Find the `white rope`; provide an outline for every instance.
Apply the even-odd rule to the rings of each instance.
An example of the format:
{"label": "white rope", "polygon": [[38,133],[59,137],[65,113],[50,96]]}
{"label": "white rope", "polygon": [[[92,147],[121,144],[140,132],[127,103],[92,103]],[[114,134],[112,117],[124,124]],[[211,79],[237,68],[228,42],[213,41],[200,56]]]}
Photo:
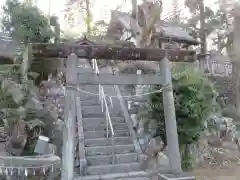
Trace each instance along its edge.
{"label": "white rope", "polygon": [[[146,93],[133,95],[121,96],[112,96],[106,95],[106,97],[111,98],[109,99],[116,98],[127,98],[140,97],[149,95],[157,93],[162,92],[163,89],[167,87],[169,86],[167,85],[163,85],[166,86],[166,87],[162,88],[159,90],[153,91]],[[95,93],[87,91],[84,90],[78,87],[77,88],[72,86],[67,86],[67,87],[76,89],[81,92],[87,94],[95,96],[99,96],[99,93]]]}

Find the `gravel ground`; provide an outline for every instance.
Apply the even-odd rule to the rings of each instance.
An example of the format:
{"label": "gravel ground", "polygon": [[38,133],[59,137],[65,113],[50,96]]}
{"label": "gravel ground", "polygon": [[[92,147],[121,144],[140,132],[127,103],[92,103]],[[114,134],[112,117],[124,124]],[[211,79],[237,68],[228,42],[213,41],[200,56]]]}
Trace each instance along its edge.
{"label": "gravel ground", "polygon": [[228,168],[219,169],[201,168],[195,170],[191,173],[196,177],[196,180],[239,180],[240,178],[240,165],[235,164]]}

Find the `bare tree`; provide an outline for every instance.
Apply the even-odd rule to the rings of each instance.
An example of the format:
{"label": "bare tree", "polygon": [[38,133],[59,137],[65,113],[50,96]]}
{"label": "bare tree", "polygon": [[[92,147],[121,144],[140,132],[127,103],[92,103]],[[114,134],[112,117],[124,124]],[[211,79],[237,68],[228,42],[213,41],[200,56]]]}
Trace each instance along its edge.
{"label": "bare tree", "polygon": [[95,0],[68,0],[65,11],[65,19],[67,19],[74,27],[75,23],[74,22],[82,18],[84,22],[85,28],[86,26],[86,33],[89,35],[99,35],[104,34],[104,32],[107,26],[107,23],[103,20],[102,20],[95,22],[93,20],[93,9],[95,2]]}
{"label": "bare tree", "polygon": [[201,53],[204,54],[205,54],[207,49],[206,44],[206,39],[205,24],[205,11],[204,0],[200,0],[199,4],[200,14],[200,24],[201,28],[200,32],[201,46]]}
{"label": "bare tree", "polygon": [[[132,10],[133,8],[132,16],[135,20],[131,22],[133,36],[135,36],[137,44],[137,47],[141,47],[146,48],[150,47],[157,48],[159,47],[159,41],[152,36],[156,31],[156,26],[160,21],[161,14],[162,10],[162,0],[151,2],[146,1],[148,0],[143,0],[142,6],[137,6],[137,0],[132,0]],[[181,166],[181,161],[179,149],[178,137],[177,132],[174,101],[173,94],[173,90],[169,91],[163,91],[164,103],[164,111],[167,139],[169,149],[168,150],[168,154],[169,160],[172,170],[178,173],[182,171]],[[168,59],[164,58],[161,63],[161,71],[164,78],[167,84],[172,84],[171,79],[167,77],[170,72],[169,63]],[[157,147],[153,150],[161,151],[162,148]],[[155,154],[159,154],[156,151]]]}
{"label": "bare tree", "polygon": [[239,49],[238,49],[240,45],[240,37],[239,33],[240,29],[240,16],[239,9],[240,11],[240,6],[236,6],[234,11],[235,11],[234,15],[235,17],[234,24],[233,41],[233,45],[232,52],[229,52],[232,54],[233,72],[233,77],[235,81],[235,85],[236,99],[236,108],[239,114],[240,112],[240,70],[240,58]]}
{"label": "bare tree", "polygon": [[137,46],[140,47],[149,47],[154,44],[152,42],[152,38],[153,32],[157,31],[155,29],[155,27],[156,23],[159,22],[162,10],[162,1],[160,0],[153,3],[152,2],[148,2],[144,0],[141,6],[137,6],[137,0],[132,0],[132,17],[135,19],[134,23],[133,20],[131,23],[133,36],[135,36],[137,42]]}

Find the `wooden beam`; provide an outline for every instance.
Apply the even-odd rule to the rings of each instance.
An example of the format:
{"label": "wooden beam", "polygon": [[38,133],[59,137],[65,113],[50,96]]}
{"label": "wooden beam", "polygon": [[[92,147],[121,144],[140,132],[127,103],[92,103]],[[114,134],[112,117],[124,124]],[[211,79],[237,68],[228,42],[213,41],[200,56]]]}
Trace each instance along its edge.
{"label": "wooden beam", "polygon": [[143,75],[130,74],[126,75],[120,74],[115,75],[113,74],[99,74],[99,75],[91,73],[82,73],[78,74],[78,80],[79,84],[86,85],[84,84],[93,85],[97,84],[110,85],[158,85],[162,84],[162,79],[160,75]]}
{"label": "wooden beam", "polygon": [[75,53],[79,58],[94,59],[117,60],[134,60],[157,61],[161,61],[168,53],[168,57],[173,61],[183,61],[190,62],[195,61],[195,51],[181,50],[167,50],[156,48],[133,48],[125,47],[127,48],[117,47],[92,45],[76,45],[58,44],[60,45],[52,44],[33,44],[33,55],[36,57],[46,57],[50,58],[52,57],[67,58],[70,53]]}

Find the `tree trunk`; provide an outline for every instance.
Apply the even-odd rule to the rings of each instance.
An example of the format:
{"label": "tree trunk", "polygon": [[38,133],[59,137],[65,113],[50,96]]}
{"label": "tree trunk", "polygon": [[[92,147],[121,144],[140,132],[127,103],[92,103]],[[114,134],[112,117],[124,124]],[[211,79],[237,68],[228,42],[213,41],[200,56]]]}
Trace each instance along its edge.
{"label": "tree trunk", "polygon": [[[152,35],[155,30],[155,23],[159,22],[162,9],[162,2],[152,4],[145,1],[144,0],[140,10],[144,13],[143,14],[144,18],[142,27],[139,26],[140,18],[138,22],[136,17],[137,25],[131,23],[132,31],[136,37],[137,45],[139,47],[143,47],[147,48],[151,46],[155,48],[159,48],[160,41],[156,38],[154,44],[152,40]],[[168,155],[170,162],[172,172],[178,173],[182,172],[181,165],[181,160],[179,151],[177,131],[176,123],[175,110],[174,103],[173,92],[168,89],[167,91],[163,91],[164,101],[164,111],[165,115],[166,127],[168,146],[169,147],[168,151]],[[164,83],[168,84],[172,81],[170,73],[170,68],[168,59],[164,59],[161,63],[162,70],[164,77],[165,82]],[[132,0],[132,10],[136,10],[137,3],[136,0]],[[159,151],[162,149],[158,148],[155,150]],[[142,33],[138,36],[135,35]]]}
{"label": "tree trunk", "polygon": [[[200,31],[201,47],[201,54],[206,54],[207,49],[206,44],[206,40],[205,25],[205,13],[204,0],[200,0],[200,26],[201,30]],[[199,64],[200,66],[200,71],[201,69],[204,73],[204,59],[200,60]]]}
{"label": "tree trunk", "polygon": [[137,20],[138,18],[138,13],[137,0],[131,0],[132,2],[132,17]]}
{"label": "tree trunk", "polygon": [[201,30],[200,34],[201,44],[201,53],[204,54],[205,54],[207,49],[206,44],[206,40],[205,25],[205,13],[204,0],[200,0],[200,22]]}
{"label": "tree trunk", "polygon": [[90,9],[90,1],[89,0],[85,0],[86,6],[86,14],[87,18],[86,16],[87,20],[86,23],[87,29],[87,33],[90,34],[91,32],[91,23],[92,19]]}
{"label": "tree trunk", "polygon": [[234,79],[235,85],[234,92],[235,90],[235,106],[238,113],[240,113],[240,70],[239,72],[240,68],[240,62],[237,61],[233,61],[232,64],[232,78]]}
{"label": "tree trunk", "polygon": [[235,8],[235,15],[234,24],[233,41],[233,50],[230,55],[232,58],[232,78],[234,79],[235,83],[235,87],[234,92],[235,90],[235,95],[236,103],[235,101],[236,108],[238,113],[240,113],[240,54],[239,50],[240,44],[240,33],[239,35],[240,29],[240,16],[239,9],[240,11],[240,6],[239,6]]}
{"label": "tree trunk", "polygon": [[174,0],[173,3],[173,7],[174,5],[173,9],[174,21],[176,24],[179,20],[179,16],[177,10],[178,12],[178,0]]}
{"label": "tree trunk", "polygon": [[141,39],[142,35],[141,33],[141,29],[138,23],[138,11],[137,0],[131,0],[132,6],[132,14],[133,20],[134,18],[136,20],[136,24],[131,20],[130,24],[132,29],[132,33],[134,37],[135,35],[136,41],[136,46],[139,47],[141,46]]}

